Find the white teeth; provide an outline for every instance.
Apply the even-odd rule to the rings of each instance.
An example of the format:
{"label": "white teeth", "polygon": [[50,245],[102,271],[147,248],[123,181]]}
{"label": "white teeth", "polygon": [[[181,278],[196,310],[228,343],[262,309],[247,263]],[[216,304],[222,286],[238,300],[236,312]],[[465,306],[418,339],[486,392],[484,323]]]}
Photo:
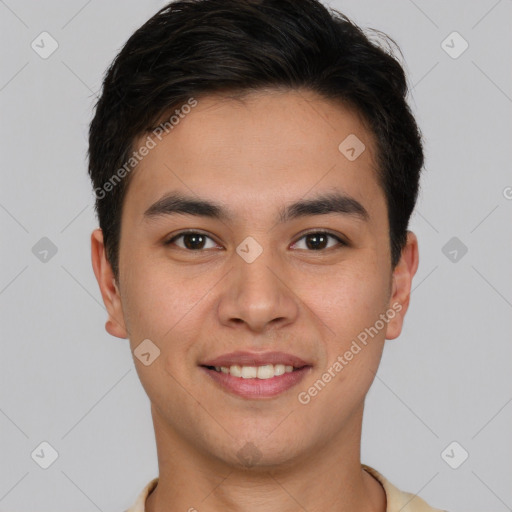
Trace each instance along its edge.
{"label": "white teeth", "polygon": [[293,370],[293,366],[281,364],[272,365],[271,363],[266,365],[258,366],[247,366],[233,365],[230,367],[215,367],[215,370],[236,377],[247,379],[252,379],[256,378],[261,379],[268,379],[273,377],[282,375],[285,373],[291,373]]}
{"label": "white teeth", "polygon": [[241,372],[241,374],[242,378],[246,379],[251,378],[255,378],[257,377],[258,369],[255,367],[247,366],[243,366]]}
{"label": "white teeth", "polygon": [[237,365],[232,365],[229,369],[230,374],[233,376],[238,377],[242,377],[242,367]]}
{"label": "white teeth", "polygon": [[283,375],[285,372],[285,365],[279,364],[275,365],[274,366],[274,375],[276,376]]}
{"label": "white teeth", "polygon": [[272,378],[274,375],[274,369],[273,365],[265,365],[257,368],[257,378],[260,379],[265,379]]}

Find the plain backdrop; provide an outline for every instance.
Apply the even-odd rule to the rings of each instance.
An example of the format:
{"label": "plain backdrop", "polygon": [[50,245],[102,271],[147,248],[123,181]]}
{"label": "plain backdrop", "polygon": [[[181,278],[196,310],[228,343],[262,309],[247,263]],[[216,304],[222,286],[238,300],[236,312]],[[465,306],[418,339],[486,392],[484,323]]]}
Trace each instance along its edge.
{"label": "plain backdrop", "polygon": [[[104,329],[106,314],[90,263],[90,233],[97,225],[93,207],[94,198],[86,170],[88,124],[104,72],[131,33],[165,4],[161,1],[42,1],[0,0],[1,235],[0,298],[1,353],[0,362],[0,511],[117,511],[126,509],[158,470],[149,403],[137,377],[127,340],[110,337]],[[425,137],[426,164],[419,203],[410,225],[419,238],[421,260],[404,331],[399,339],[387,342],[380,370],[367,398],[361,460],[379,470],[399,488],[418,494],[433,506],[456,512],[512,510],[512,404],[511,365],[512,272],[511,268],[512,156],[512,2],[508,0],[450,1],[402,0],[330,1],[362,26],[379,29],[393,37],[402,49],[411,88],[410,102]],[[53,449],[59,456],[47,469],[41,468],[40,452],[51,458]],[[59,47],[45,59],[41,55],[55,44]]]}

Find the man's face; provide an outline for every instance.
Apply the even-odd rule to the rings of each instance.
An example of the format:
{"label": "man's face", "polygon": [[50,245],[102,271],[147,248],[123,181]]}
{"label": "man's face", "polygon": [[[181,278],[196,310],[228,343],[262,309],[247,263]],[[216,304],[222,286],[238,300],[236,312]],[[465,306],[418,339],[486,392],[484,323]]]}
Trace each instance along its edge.
{"label": "man's face", "polygon": [[[400,295],[390,261],[389,229],[385,197],[376,177],[374,139],[354,112],[307,92],[266,92],[249,95],[244,102],[210,96],[199,99],[196,107],[137,165],[125,198],[120,243],[119,304],[108,309],[117,326],[109,331],[116,336],[129,336],[132,351],[148,338],[161,352],[147,367],[135,357],[137,372],[150,399],[157,433],[231,465],[250,458],[257,465],[267,466],[306,457],[346,434],[357,436],[365,396],[377,370],[385,339],[398,336],[407,300],[397,306]],[[236,377],[236,370],[218,371],[205,364],[233,352],[247,352],[246,356],[227,357],[225,365],[239,361],[247,366],[265,366],[261,359],[250,365],[251,354],[284,353],[270,360],[275,365],[295,356],[295,371],[265,379]],[[179,194],[193,200],[213,202],[226,213],[226,217],[165,212],[165,204],[150,208],[168,194]],[[336,209],[295,208],[282,217],[289,205],[337,195],[343,198]],[[354,159],[361,147],[357,139],[365,145],[364,151]],[[381,319],[392,309],[394,318]]]}

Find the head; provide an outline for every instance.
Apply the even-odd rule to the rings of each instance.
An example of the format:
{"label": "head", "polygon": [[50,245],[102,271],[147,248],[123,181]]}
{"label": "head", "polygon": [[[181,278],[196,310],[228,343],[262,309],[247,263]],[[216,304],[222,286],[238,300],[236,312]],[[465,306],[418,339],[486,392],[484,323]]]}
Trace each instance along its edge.
{"label": "head", "polygon": [[[410,283],[418,265],[417,241],[407,228],[416,200],[423,157],[420,132],[406,102],[406,79],[400,63],[342,14],[325,8],[317,0],[183,0],[165,6],[131,36],[106,73],[89,136],[89,171],[96,194],[96,209],[101,229],[92,233],[92,262],[109,315],[107,329],[112,335],[129,339],[133,351],[146,339],[157,355],[149,366],[135,359],[141,381],[151,400],[156,424],[222,460],[236,463],[238,450],[250,441],[260,450],[262,466],[283,463],[322,445],[359,420],[364,399],[380,360],[384,340],[398,337],[409,301]],[[275,396],[254,400],[222,392],[203,364],[235,350],[288,352],[306,361],[307,367],[299,386]],[[294,435],[284,449],[280,431],[269,434],[283,415],[283,407],[293,412],[287,422]],[[308,391],[320,378],[326,389]]]}

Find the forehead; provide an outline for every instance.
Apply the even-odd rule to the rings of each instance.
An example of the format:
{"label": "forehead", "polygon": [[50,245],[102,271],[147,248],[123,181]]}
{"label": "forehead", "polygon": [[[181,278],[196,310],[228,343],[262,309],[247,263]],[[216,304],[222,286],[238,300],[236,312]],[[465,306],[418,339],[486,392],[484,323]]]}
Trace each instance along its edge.
{"label": "forehead", "polygon": [[[269,208],[269,202],[305,197],[311,191],[316,193],[339,191],[363,201],[371,201],[372,195],[382,195],[377,179],[374,138],[357,112],[339,103],[323,99],[309,91],[286,91],[269,90],[255,92],[238,99],[219,95],[197,98],[197,105],[175,119],[173,128],[159,140],[154,138],[156,144],[138,164],[132,174],[125,200],[128,210],[140,217],[149,204],[157,200],[168,190],[178,190],[234,206],[233,210],[248,214]],[[136,141],[135,149],[145,141],[147,135]]]}

